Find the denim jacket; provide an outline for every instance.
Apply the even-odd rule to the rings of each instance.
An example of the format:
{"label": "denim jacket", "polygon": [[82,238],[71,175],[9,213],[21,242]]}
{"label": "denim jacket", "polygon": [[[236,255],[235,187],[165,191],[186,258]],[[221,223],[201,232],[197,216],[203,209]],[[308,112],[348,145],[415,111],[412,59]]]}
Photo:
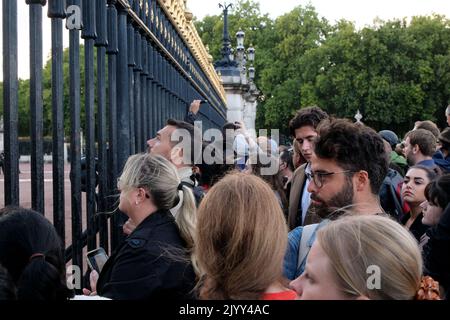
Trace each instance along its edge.
{"label": "denim jacket", "polygon": [[[291,231],[288,235],[288,246],[286,254],[284,258],[284,268],[283,272],[285,277],[290,280],[294,280],[302,274],[305,268],[306,258],[304,260],[298,268],[298,263],[300,244],[303,230],[303,226],[299,226]],[[318,230],[329,222],[329,220],[324,220],[318,224],[307,243],[307,246],[310,250],[316,238],[316,234]]]}

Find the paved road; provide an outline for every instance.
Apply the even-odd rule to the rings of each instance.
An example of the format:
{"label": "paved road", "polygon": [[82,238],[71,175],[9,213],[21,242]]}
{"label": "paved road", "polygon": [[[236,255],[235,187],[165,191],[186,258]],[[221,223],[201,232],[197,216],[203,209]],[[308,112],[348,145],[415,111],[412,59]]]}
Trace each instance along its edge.
{"label": "paved road", "polygon": [[[20,163],[20,170],[19,191],[20,205],[27,208],[31,208],[31,170],[30,163]],[[45,216],[51,221],[53,221],[53,194],[52,164],[45,163],[44,168],[44,190]],[[66,246],[71,244],[71,200],[70,196],[71,192],[69,175],[70,171],[70,165],[65,165],[65,205],[66,237]],[[0,208],[4,207],[5,203],[4,180],[4,175],[0,173]],[[86,227],[86,222],[85,213],[86,209],[85,193],[82,193],[83,224],[83,231]]]}

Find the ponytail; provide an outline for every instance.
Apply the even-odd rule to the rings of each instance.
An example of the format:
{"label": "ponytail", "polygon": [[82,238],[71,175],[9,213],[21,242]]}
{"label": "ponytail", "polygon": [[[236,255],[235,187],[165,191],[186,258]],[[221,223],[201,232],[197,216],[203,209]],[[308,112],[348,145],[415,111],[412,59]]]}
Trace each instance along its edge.
{"label": "ponytail", "polygon": [[195,199],[191,188],[184,185],[180,184],[181,187],[179,188],[182,193],[180,197],[180,201],[182,202],[175,219],[181,234],[182,238],[186,241],[188,250],[191,252],[191,259],[193,267],[197,275],[199,274],[196,259],[194,255],[192,254],[194,245],[194,235],[196,231],[197,221],[197,215],[196,210]]}
{"label": "ponytail", "polygon": [[65,263],[62,242],[53,225],[41,214],[35,211],[18,207],[8,207],[0,210],[0,262],[8,272],[17,290],[17,296],[18,300],[55,301],[65,300],[73,296],[73,292],[67,288]]}
{"label": "ponytail", "polygon": [[[72,291],[67,288],[65,277],[65,272],[61,272],[55,264],[53,263],[58,260],[42,255],[38,257],[30,259],[29,263],[25,266],[17,284],[17,296],[19,300],[52,301],[63,301],[73,296]],[[64,266],[59,267],[64,268]]]}
{"label": "ponytail", "polygon": [[183,238],[186,242],[188,248],[192,248],[194,244],[194,236],[196,225],[196,208],[194,196],[191,189],[188,187],[183,185],[181,189],[182,195],[179,200],[183,202],[176,216],[176,222],[180,230],[181,234]]}

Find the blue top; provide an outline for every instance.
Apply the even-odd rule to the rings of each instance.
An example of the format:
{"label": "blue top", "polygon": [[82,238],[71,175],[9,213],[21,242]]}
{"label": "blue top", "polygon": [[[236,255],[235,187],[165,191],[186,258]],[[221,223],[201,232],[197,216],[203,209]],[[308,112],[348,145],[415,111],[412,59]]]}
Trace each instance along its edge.
{"label": "blue top", "polygon": [[450,173],[450,155],[446,157],[445,158],[443,154],[439,149],[433,156],[433,160],[436,165],[437,165],[442,169],[443,169],[445,173]]}
{"label": "blue top", "polygon": [[424,160],[417,163],[416,164],[416,165],[420,165],[431,168],[435,167],[436,165],[433,159],[429,160]]}
{"label": "blue top", "polygon": [[[288,246],[284,260],[283,274],[288,280],[293,280],[300,276],[304,271],[306,263],[306,259],[307,255],[298,268],[297,269],[298,264],[299,252],[301,239],[304,226],[299,226],[291,231],[288,235]],[[319,229],[328,223],[329,220],[323,220],[320,224],[316,224],[317,226],[308,241],[307,246],[310,250],[316,238],[316,234]]]}

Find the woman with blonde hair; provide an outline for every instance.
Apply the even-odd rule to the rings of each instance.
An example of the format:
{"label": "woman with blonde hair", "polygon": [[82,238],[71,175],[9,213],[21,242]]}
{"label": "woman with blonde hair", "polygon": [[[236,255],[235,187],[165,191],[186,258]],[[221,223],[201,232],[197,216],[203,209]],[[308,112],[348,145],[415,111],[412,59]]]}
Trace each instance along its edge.
{"label": "woman with blonde hair", "polygon": [[199,285],[199,298],[207,299],[296,299],[295,291],[290,290],[283,285],[282,272],[283,260],[287,245],[287,227],[283,214],[276,197],[268,184],[258,177],[241,173],[233,173],[226,176],[211,188],[199,206],[195,248],[194,252],[202,275]]}
{"label": "woman with blonde hair", "polygon": [[[119,209],[129,217],[137,227],[133,231],[111,257],[107,261],[100,273],[97,283],[91,283],[93,291],[104,297],[115,299],[137,300],[150,299],[169,299],[192,298],[192,290],[195,284],[195,274],[188,253],[193,244],[193,231],[195,227],[195,201],[191,190],[181,182],[176,170],[172,164],[161,156],[155,156],[148,154],[138,154],[129,157],[118,181],[118,189],[121,191]],[[182,201],[182,204],[175,217],[171,214],[170,209]]]}
{"label": "woman with blonde hair", "polygon": [[428,278],[422,280],[422,260],[420,251],[417,243],[413,236],[401,225],[387,217],[372,215],[357,215],[347,216],[330,223],[318,231],[317,239],[314,243],[308,256],[305,271],[300,277],[292,281],[291,285],[296,291],[301,299],[310,300],[345,300],[349,299],[400,300],[411,300],[417,298],[423,280],[432,285],[426,293],[422,287],[421,298],[424,294],[431,298],[439,298],[439,287]]}

